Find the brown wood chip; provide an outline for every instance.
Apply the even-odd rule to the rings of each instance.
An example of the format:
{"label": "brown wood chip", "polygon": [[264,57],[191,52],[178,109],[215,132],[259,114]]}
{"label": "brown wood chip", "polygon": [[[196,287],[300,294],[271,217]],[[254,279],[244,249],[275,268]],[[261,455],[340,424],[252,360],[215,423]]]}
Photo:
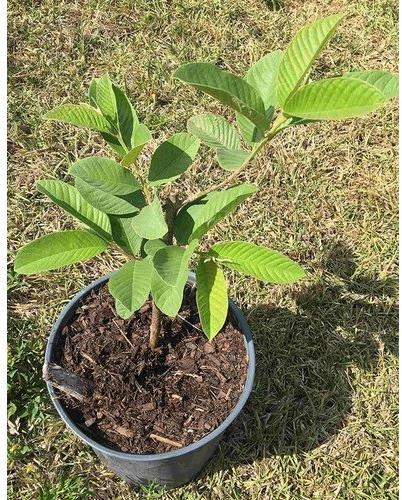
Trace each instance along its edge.
{"label": "brown wood chip", "polygon": [[204,352],[208,354],[212,353],[216,350],[215,349],[213,345],[212,342],[207,342],[204,346]]}
{"label": "brown wood chip", "polygon": [[119,434],[128,438],[132,438],[134,436],[134,432],[133,432],[126,428],[121,426],[116,426],[112,429]]}
{"label": "brown wood chip", "polygon": [[165,437],[154,434],[151,433],[149,437],[152,439],[156,440],[165,444],[180,448],[184,446],[183,445],[181,442],[175,441]]}
{"label": "brown wood chip", "polygon": [[157,406],[154,401],[152,401],[143,405],[142,406],[142,410],[146,412],[148,411],[152,411],[152,410],[156,409]]}

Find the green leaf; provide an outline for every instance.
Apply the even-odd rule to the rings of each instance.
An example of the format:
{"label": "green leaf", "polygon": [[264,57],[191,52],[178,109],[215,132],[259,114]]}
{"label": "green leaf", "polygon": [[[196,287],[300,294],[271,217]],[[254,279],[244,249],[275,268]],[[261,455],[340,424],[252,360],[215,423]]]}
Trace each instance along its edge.
{"label": "green leaf", "polygon": [[137,213],[145,204],[142,192],[139,190],[133,193],[127,195],[117,196],[108,193],[97,189],[78,177],[75,181],[75,186],[86,201],[103,212],[110,215],[125,215]]}
{"label": "green leaf", "polygon": [[14,264],[15,271],[21,274],[32,274],[39,273],[55,269],[78,262],[87,260],[103,252],[107,246],[107,242],[98,236],[90,232],[82,230],[65,231],[57,232],[44,236],[25,245],[17,254]]}
{"label": "green leaf", "polygon": [[249,160],[250,156],[250,152],[242,150],[231,150],[222,148],[217,150],[217,158],[218,162],[222,168],[228,171],[233,171],[237,170],[243,166],[245,162]]}
{"label": "green leaf", "polygon": [[71,167],[70,174],[77,178],[81,179],[94,188],[103,192],[114,195],[127,195],[139,190],[141,187],[138,181],[129,170],[123,167],[118,163],[108,158],[96,157],[88,157],[78,161]]}
{"label": "green leaf", "polygon": [[75,185],[85,200],[98,209],[108,214],[120,215],[136,213],[144,206],[143,196],[140,190],[140,186],[138,182],[131,172],[114,161],[107,158],[95,157],[90,157],[78,161],[71,167],[70,172],[76,179]]}
{"label": "green leaf", "polygon": [[117,316],[121,318],[126,319],[130,318],[130,312],[119,300],[115,299],[115,308]]}
{"label": "green leaf", "polygon": [[138,127],[139,123],[137,115],[131,103],[123,91],[115,85],[113,83],[113,91],[115,96],[117,115],[117,126],[123,141],[128,151],[130,151],[135,145],[134,140],[136,132],[136,128]]}
{"label": "green leaf", "polygon": [[[113,151],[120,157],[124,157],[126,153],[126,147],[123,147],[119,141],[117,136],[109,133],[103,132],[101,134],[103,138]],[[99,109],[97,102],[97,86],[100,78],[94,78],[91,82],[88,92],[88,96],[90,104],[94,107]],[[117,129],[112,133],[118,133]]]}
{"label": "green leaf", "polygon": [[239,137],[233,126],[229,124],[225,118],[211,113],[204,113],[204,114],[192,117],[188,120],[187,125],[189,132],[199,138],[203,142],[209,146],[216,149],[222,147],[228,149],[240,149],[241,145]]}
{"label": "green leaf", "polygon": [[109,122],[93,107],[87,104],[81,103],[83,104],[64,104],[57,107],[48,112],[44,116],[45,119],[54,120],[79,126],[88,128],[92,130],[103,132],[113,133],[113,128]]}
{"label": "green leaf", "polygon": [[174,233],[177,240],[180,244],[186,244],[195,239],[199,239],[212,227],[233,210],[244,200],[249,196],[257,191],[257,187],[250,184],[242,184],[223,191],[213,192],[186,205],[179,211],[174,223]]}
{"label": "green leaf", "polygon": [[161,248],[153,255],[153,265],[160,278],[168,284],[175,286],[183,272],[183,266],[185,262],[186,249],[175,245],[168,245]]}
{"label": "green leaf", "polygon": [[167,233],[168,229],[164,217],[160,201],[156,196],[151,204],[146,206],[131,220],[135,231],[140,236],[149,240],[154,240],[162,237]]}
{"label": "green leaf", "polygon": [[282,50],[277,50],[265,55],[256,62],[247,72],[244,78],[259,94],[264,102],[264,106],[266,111],[273,107],[275,107],[277,103],[276,89],[279,66],[283,56]]}
{"label": "green leaf", "polygon": [[118,313],[123,319],[127,319],[146,302],[149,296],[150,291],[152,268],[152,264],[146,260],[131,260],[125,264],[115,273],[111,277],[108,283],[109,290],[116,301],[116,309]]}
{"label": "green leaf", "polygon": [[377,70],[359,71],[349,72],[342,76],[344,77],[351,78],[362,80],[372,85],[378,89],[387,99],[398,97],[399,93],[399,78],[397,74],[394,74],[387,71]]}
{"label": "green leaf", "polygon": [[62,208],[92,229],[100,236],[108,241],[111,240],[111,228],[109,220],[106,214],[100,211],[88,203],[74,186],[68,184],[58,180],[41,180],[36,183],[38,191],[45,194]]}
{"label": "green leaf", "polygon": [[203,142],[216,150],[219,164],[226,170],[235,170],[244,164],[247,160],[250,154],[249,152],[241,150],[241,145],[239,137],[234,127],[227,122],[224,118],[210,113],[206,113],[190,118],[187,123],[187,128],[189,132],[197,137]]}
{"label": "green leaf", "polygon": [[195,88],[204,92],[210,95],[218,100],[222,103],[241,113],[254,123],[259,128],[264,131],[267,126],[263,101],[256,90],[244,80],[239,77],[221,69],[214,65],[209,63],[189,63],[181,66],[175,73],[175,77],[182,81],[191,85]]}
{"label": "green leaf", "polygon": [[99,78],[94,78],[90,83],[88,91],[88,97],[90,105],[96,108],[97,108],[96,97],[96,89]]}
{"label": "green leaf", "polygon": [[320,120],[313,120],[305,119],[297,117],[290,117],[288,121],[289,122],[285,122],[283,128],[287,128],[289,126],[295,126],[308,124],[316,122]]}
{"label": "green leaf", "polygon": [[270,283],[292,283],[305,276],[305,273],[301,266],[284,255],[276,251],[250,243],[241,241],[233,241],[224,243],[216,244],[211,247],[209,254],[219,259],[219,262],[227,267]]}
{"label": "green leaf", "polygon": [[143,238],[138,235],[135,231],[132,223],[133,219],[133,215],[121,216],[109,215],[113,239],[118,246],[125,252],[131,255],[139,255],[143,241]]}
{"label": "green leaf", "polygon": [[148,128],[144,124],[139,124],[136,128],[134,132],[133,140],[134,146],[128,153],[124,155],[121,161],[121,164],[126,167],[134,163],[144,147],[148,141],[152,139],[152,136]]}
{"label": "green leaf", "polygon": [[103,115],[111,122],[117,126],[117,115],[116,100],[113,88],[113,84],[108,75],[104,75],[97,80],[96,86],[95,101],[97,106],[100,110]]}
{"label": "green leaf", "polygon": [[223,272],[212,260],[207,261],[200,261],[196,269],[196,301],[202,327],[204,332],[209,340],[213,339],[223,326],[226,320],[228,308],[228,295],[227,286]]}
{"label": "green leaf", "polygon": [[[134,149],[140,143],[136,143],[136,137],[144,133],[144,126],[139,124],[137,115],[129,100],[122,90],[114,84],[107,74],[99,78],[93,80],[90,85],[89,98],[91,105],[97,107],[105,117],[113,126],[114,134],[109,134],[103,133],[102,136],[112,149],[121,157],[123,157]],[[137,154],[141,151],[142,147]]]}
{"label": "green leaf", "polygon": [[153,257],[158,250],[167,246],[165,242],[164,241],[160,239],[155,239],[157,240],[149,240],[145,243],[144,248],[145,253],[149,256]]}
{"label": "green leaf", "polygon": [[[263,100],[267,122],[271,120],[277,101],[276,92],[277,82],[277,78],[279,67],[282,57],[282,51],[278,50],[265,55],[260,59],[249,69],[244,78],[244,80],[252,86],[259,94]],[[263,136],[259,130],[252,122],[242,115],[237,112],[236,118],[243,137],[249,143],[259,142]]]}
{"label": "green leaf", "polygon": [[317,81],[309,84],[301,88],[290,97],[286,103],[283,110],[285,114],[307,119],[320,120],[339,120],[361,116],[376,109],[385,102],[385,97],[381,92],[371,85],[361,80],[340,77]]}
{"label": "green leaf", "polygon": [[155,151],[152,158],[148,178],[151,185],[158,186],[176,179],[185,172],[194,160],[198,151],[200,143],[196,137],[186,133],[177,133],[161,144]]}
{"label": "green leaf", "polygon": [[151,291],[153,299],[158,308],[165,314],[171,317],[176,316],[181,306],[183,298],[183,292],[188,276],[188,264],[191,256],[198,243],[195,239],[186,249],[176,246],[167,246],[158,250],[153,257],[153,264],[154,268],[151,279]]}
{"label": "green leaf", "polygon": [[302,28],[293,39],[283,57],[279,66],[277,95],[280,106],[283,107],[286,101],[304,82],[312,65],[327,42],[333,35],[337,27],[343,16],[336,14],[320,19]]}

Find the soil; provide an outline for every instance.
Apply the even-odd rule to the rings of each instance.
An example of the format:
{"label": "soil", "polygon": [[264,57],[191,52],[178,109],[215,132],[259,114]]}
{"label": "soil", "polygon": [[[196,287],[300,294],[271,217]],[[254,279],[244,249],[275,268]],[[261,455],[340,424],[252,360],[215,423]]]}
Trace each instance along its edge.
{"label": "soil", "polygon": [[223,422],[237,403],[245,384],[248,361],[242,333],[228,320],[222,331],[210,343],[202,332],[194,300],[187,286],[183,306],[176,319],[163,318],[163,335],[160,340],[158,353],[151,351],[148,346],[151,305],[148,301],[129,321],[118,318],[114,309],[114,301],[105,284],[82,301],[70,325],[65,327],[62,333],[59,364],[67,371],[79,376],[87,382],[91,388],[83,402],[58,391],[59,396],[74,420],[87,435],[108,446],[121,451],[136,453],[160,453],[191,444],[208,434]]}

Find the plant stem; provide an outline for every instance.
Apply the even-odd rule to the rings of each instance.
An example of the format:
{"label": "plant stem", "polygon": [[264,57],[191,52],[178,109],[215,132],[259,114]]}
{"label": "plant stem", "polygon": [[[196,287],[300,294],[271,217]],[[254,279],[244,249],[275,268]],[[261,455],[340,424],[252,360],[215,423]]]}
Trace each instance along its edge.
{"label": "plant stem", "polygon": [[[150,338],[149,343],[150,347],[153,351],[157,350],[158,345],[161,331],[162,321],[162,313],[156,305],[153,299],[152,301],[152,313],[150,331]],[[173,245],[173,223],[178,209],[179,203],[178,199],[172,196],[168,198],[165,204],[166,217],[166,221],[168,228],[168,232],[164,239],[165,243],[168,245]]]}
{"label": "plant stem", "polygon": [[162,318],[162,314],[152,299],[152,313],[150,331],[150,338],[149,343],[151,350],[155,351],[157,348],[159,340],[161,330]]}

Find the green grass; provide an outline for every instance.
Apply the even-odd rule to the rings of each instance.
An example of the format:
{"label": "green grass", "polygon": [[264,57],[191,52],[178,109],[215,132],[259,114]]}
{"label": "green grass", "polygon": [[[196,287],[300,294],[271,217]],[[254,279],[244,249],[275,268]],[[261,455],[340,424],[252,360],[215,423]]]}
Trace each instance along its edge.
{"label": "green grass", "polygon": [[[9,497],[15,499],[153,498],[176,499],[397,499],[397,261],[397,104],[391,104],[364,119],[294,128],[279,136],[241,178],[259,183],[261,191],[215,229],[204,243],[237,237],[275,248],[303,263],[309,278],[292,287],[269,286],[230,273],[231,294],[247,314],[256,341],[258,369],[253,398],[198,481],[172,492],[133,491],[98,462],[97,458],[56,419],[40,376],[47,333],[65,301],[91,280],[118,266],[118,254],[47,275],[24,278],[9,274]],[[177,65],[190,60],[207,60],[242,74],[261,55],[285,46],[297,29],[311,19],[338,11],[347,12],[347,18],[314,69],[313,76],[333,75],[355,69],[379,68],[397,70],[397,0],[298,0],[164,1],[160,0],[71,2],[65,1],[9,2],[9,260],[11,265],[17,248],[34,237],[74,225],[72,220],[35,190],[35,182],[40,178],[64,177],[72,160],[93,154],[109,154],[102,140],[95,134],[41,120],[43,113],[60,102],[84,100],[89,80],[107,71],[126,90],[136,105],[140,118],[153,130],[155,141],[143,156],[146,161],[156,144],[174,131],[184,131],[186,120],[193,114],[204,111],[228,113],[220,105],[171,79]],[[205,147],[193,175],[182,177],[181,189],[192,194],[224,176]]]}

